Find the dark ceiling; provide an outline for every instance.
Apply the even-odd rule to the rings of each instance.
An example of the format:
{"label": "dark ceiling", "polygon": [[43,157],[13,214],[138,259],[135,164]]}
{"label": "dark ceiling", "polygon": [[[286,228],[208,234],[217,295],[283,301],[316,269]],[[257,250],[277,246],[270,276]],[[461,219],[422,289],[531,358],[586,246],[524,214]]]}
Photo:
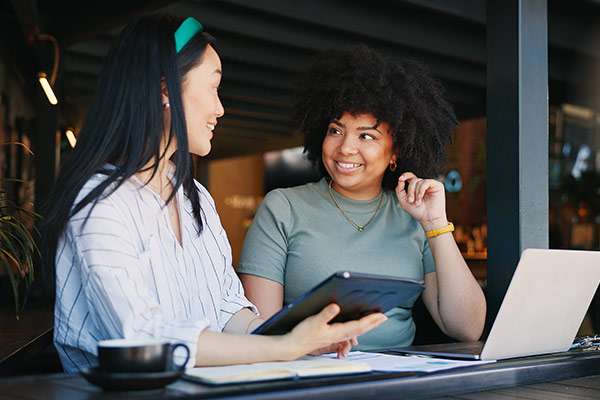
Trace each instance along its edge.
{"label": "dark ceiling", "polygon": [[[196,16],[218,40],[224,71],[221,95],[226,111],[215,133],[213,157],[224,157],[298,145],[302,141],[294,132],[289,120],[293,79],[317,51],[343,46],[355,42],[366,43],[396,58],[410,58],[424,62],[444,84],[460,118],[485,116],[486,57],[485,0],[379,0],[359,1],[337,0],[265,0],[105,1],[90,5],[86,2],[15,0],[2,10],[3,22],[17,20],[21,29],[15,28],[21,36],[29,19],[57,38],[62,47],[60,95],[64,123],[76,124],[93,96],[103,57],[123,24],[140,13],[163,11],[182,16]],[[557,105],[566,102],[595,107],[596,90],[600,79],[590,71],[600,71],[600,3],[593,1],[556,1],[549,1],[550,102]],[[19,18],[10,18],[15,10]],[[37,6],[37,14],[29,11]]]}

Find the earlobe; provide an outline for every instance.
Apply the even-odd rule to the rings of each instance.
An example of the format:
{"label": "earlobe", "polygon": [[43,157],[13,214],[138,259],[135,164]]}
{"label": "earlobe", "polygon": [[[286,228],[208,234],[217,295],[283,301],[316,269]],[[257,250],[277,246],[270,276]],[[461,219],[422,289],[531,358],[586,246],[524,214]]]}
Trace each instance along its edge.
{"label": "earlobe", "polygon": [[168,109],[170,106],[169,99],[166,93],[161,93],[161,102],[163,106],[163,108]]}
{"label": "earlobe", "polygon": [[165,82],[163,77],[161,81],[161,102],[163,106],[163,108],[169,108],[170,105],[169,102],[168,90]]}
{"label": "earlobe", "polygon": [[389,164],[389,167],[390,171],[394,172],[396,170],[397,166],[397,158],[395,154],[394,153],[391,157]]}

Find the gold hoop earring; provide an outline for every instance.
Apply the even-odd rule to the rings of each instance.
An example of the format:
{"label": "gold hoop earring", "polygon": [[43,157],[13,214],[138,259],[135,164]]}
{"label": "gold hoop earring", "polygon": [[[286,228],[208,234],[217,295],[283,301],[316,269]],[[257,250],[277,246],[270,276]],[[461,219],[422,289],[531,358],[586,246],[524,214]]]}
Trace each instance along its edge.
{"label": "gold hoop earring", "polygon": [[390,162],[389,169],[392,173],[393,172],[396,170],[397,166],[397,164],[395,160],[391,160]]}

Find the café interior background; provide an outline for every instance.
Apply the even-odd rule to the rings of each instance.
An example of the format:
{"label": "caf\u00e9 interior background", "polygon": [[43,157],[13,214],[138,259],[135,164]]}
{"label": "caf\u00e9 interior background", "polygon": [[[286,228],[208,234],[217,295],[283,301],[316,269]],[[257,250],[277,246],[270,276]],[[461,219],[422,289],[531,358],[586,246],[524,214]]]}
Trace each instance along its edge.
{"label": "caf\u00e9 interior background", "polygon": [[[271,0],[249,1],[238,0],[188,1],[106,1],[97,5],[59,1],[20,2],[2,1],[0,19],[5,27],[0,50],[0,183],[12,201],[27,208],[36,209],[40,171],[36,169],[36,156],[48,158],[54,175],[71,152],[94,92],[103,58],[125,21],[142,12],[164,11],[183,16],[195,15],[217,39],[225,70],[221,93],[226,112],[216,130],[211,157],[196,161],[196,176],[211,192],[232,245],[234,264],[238,261],[244,235],[266,191],[296,185],[320,178],[302,155],[302,140],[289,121],[294,79],[316,52],[355,42],[363,42],[395,58],[410,58],[424,62],[444,85],[460,119],[444,172],[439,178],[446,186],[449,218],[456,226],[455,237],[471,269],[483,287],[486,283],[487,230],[486,219],[486,144],[485,91],[486,80],[485,1],[432,2],[423,0],[393,1],[373,0],[369,1],[311,0],[294,2]],[[599,250],[600,246],[600,26],[600,3],[593,1],[566,1],[549,0],[549,126],[550,244],[552,248]],[[49,105],[38,81],[42,74],[53,78],[58,105]],[[54,136],[45,142],[38,140],[40,121],[52,120]],[[0,275],[3,303],[11,303],[6,275]],[[41,28],[42,35],[30,36],[32,23]],[[33,149],[34,156],[15,143],[21,143]]]}

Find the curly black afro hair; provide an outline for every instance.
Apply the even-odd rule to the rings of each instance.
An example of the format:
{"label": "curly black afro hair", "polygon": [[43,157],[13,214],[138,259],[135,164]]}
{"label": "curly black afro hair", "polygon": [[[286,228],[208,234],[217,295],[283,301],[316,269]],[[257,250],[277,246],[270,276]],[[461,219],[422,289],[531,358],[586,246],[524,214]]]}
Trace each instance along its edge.
{"label": "curly black afro hair", "polygon": [[445,150],[457,121],[452,107],[446,99],[442,85],[433,78],[424,66],[413,61],[393,62],[363,44],[344,50],[331,50],[323,53],[299,80],[294,115],[295,122],[305,138],[304,150],[310,160],[317,165],[324,175],[328,176],[322,161],[322,146],[328,125],[333,119],[340,118],[345,111],[354,115],[371,113],[379,123],[388,122],[393,138],[394,152],[397,156],[397,169],[393,172],[386,170],[382,184],[385,189],[394,189],[399,175],[406,171],[413,171],[418,177],[429,178],[437,176],[445,161]]}

